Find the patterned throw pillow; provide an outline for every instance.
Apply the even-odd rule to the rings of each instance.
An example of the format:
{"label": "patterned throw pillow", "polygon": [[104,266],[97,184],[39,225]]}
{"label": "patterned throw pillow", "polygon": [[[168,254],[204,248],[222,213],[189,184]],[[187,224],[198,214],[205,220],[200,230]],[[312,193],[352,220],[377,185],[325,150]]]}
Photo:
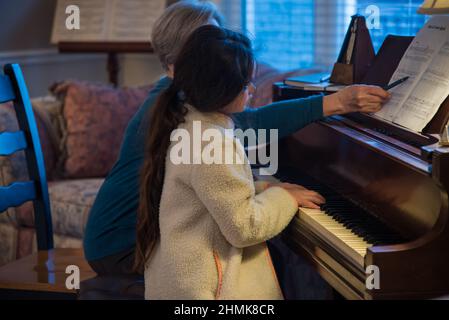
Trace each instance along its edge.
{"label": "patterned throw pillow", "polygon": [[124,132],[129,121],[143,102],[151,89],[151,86],[135,88],[114,88],[108,85],[77,81],[66,81],[52,85],[50,89],[53,94],[59,97],[63,102],[62,112],[65,123],[64,130],[61,142],[62,148],[59,161],[61,176],[67,178],[105,177],[117,159]]}

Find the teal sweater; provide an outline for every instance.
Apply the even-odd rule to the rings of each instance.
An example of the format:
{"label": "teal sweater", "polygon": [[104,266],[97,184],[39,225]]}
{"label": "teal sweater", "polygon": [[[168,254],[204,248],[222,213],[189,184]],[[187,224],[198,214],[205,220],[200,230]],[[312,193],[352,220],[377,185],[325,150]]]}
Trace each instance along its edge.
{"label": "teal sweater", "polygon": [[[140,169],[144,159],[144,147],[145,131],[141,123],[150,108],[154,105],[159,94],[167,88],[171,82],[169,78],[163,78],[154,87],[141,107],[131,120],[126,130],[117,162],[115,164],[109,173],[100,189],[89,215],[84,238],[84,249],[87,260],[92,261],[130,249],[135,246],[136,236],[136,217],[139,195],[139,177]],[[235,123],[243,130],[248,128],[263,129],[279,129],[279,138],[288,135],[323,116],[322,101],[322,95],[303,99],[290,100],[275,103],[255,109],[249,109],[234,115]]]}

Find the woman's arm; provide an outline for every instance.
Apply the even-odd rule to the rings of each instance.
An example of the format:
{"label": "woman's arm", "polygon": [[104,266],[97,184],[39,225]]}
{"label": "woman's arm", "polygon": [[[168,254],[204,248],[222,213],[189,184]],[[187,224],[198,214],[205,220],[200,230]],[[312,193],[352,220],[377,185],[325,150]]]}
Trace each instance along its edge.
{"label": "woman's arm", "polygon": [[292,134],[307,125],[325,116],[355,112],[375,112],[380,110],[382,106],[392,96],[388,92],[377,86],[360,85],[351,85],[333,94],[325,96],[318,95],[302,99],[296,99],[277,102],[258,108],[252,109],[248,109],[243,112],[234,114],[234,118],[237,124],[241,129],[245,130],[249,128],[258,129],[278,129],[279,138]]}
{"label": "woman's arm", "polygon": [[252,109],[248,109],[243,112],[233,114],[233,117],[238,127],[244,130],[249,128],[258,129],[278,129],[279,138],[290,135],[307,125],[323,117],[323,95],[318,95],[306,98],[289,100],[277,102],[261,107]]}

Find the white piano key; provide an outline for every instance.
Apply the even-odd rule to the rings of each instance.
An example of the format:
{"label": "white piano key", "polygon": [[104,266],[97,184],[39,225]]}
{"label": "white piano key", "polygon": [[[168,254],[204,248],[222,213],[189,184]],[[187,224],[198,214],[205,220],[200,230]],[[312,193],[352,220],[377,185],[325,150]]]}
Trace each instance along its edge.
{"label": "white piano key", "polygon": [[342,224],[335,220],[324,212],[318,209],[301,208],[299,210],[299,220],[304,223],[305,226],[310,228],[317,234],[328,242],[339,251],[361,266],[364,267],[364,257],[366,254],[366,249],[373,246],[362,238],[352,232]]}

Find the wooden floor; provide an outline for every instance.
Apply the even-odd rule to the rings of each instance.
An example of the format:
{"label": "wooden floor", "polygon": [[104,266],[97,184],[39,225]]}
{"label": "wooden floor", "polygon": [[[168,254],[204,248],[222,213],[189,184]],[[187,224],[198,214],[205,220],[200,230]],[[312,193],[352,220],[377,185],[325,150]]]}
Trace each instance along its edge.
{"label": "wooden floor", "polygon": [[66,280],[69,275],[66,271],[67,266],[72,265],[78,266],[80,271],[80,282],[95,276],[95,272],[91,269],[84,257],[83,249],[61,249],[59,248],[48,251],[42,251],[12,262],[0,267],[0,296],[13,293],[19,297],[21,291],[32,297],[34,293],[44,295],[46,294],[55,296],[60,295],[76,296],[77,292],[76,289],[68,289],[66,286]]}

